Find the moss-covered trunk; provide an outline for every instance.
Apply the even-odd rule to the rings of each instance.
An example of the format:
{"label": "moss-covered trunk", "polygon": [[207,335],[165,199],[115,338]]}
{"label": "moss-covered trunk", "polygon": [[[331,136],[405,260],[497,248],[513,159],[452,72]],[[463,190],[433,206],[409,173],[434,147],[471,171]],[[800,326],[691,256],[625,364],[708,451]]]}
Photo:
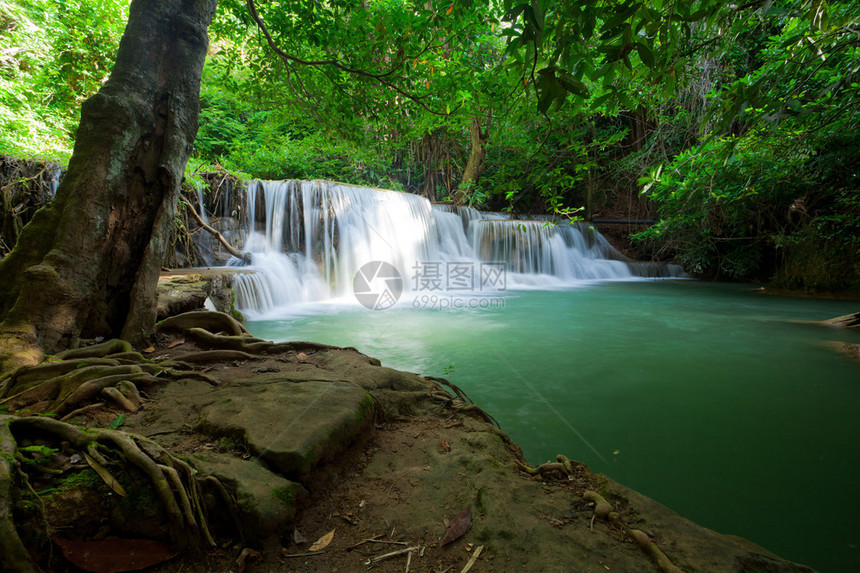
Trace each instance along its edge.
{"label": "moss-covered trunk", "polygon": [[487,129],[482,133],[480,121],[476,116],[470,123],[470,135],[471,145],[469,157],[459,186],[454,197],[455,202],[459,204],[466,204],[471,194],[472,188],[476,183],[483,169],[486,155],[486,141],[489,136],[489,126],[492,116],[489,116]]}
{"label": "moss-covered trunk", "polygon": [[49,352],[74,345],[80,336],[119,336],[138,342],[156,321],[156,281],[168,245],[166,240],[185,167],[198,126],[199,85],[208,43],[206,30],[214,12],[217,0],[133,0],[127,25],[110,78],[99,92],[84,103],[73,156],[52,205],[39,211],[23,231],[13,252],[0,262],[0,339],[0,360],[22,359],[21,347]]}

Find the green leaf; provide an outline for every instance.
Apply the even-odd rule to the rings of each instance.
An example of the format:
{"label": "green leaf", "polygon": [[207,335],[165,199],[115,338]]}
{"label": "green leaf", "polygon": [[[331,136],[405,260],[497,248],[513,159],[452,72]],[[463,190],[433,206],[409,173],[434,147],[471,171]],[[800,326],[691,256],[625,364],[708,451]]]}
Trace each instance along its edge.
{"label": "green leaf", "polygon": [[109,429],[115,430],[122,426],[124,424],[125,418],[125,413],[121,414],[114,420],[108,425]]}
{"label": "green leaf", "polygon": [[638,41],[635,45],[635,49],[636,49],[643,63],[650,68],[654,69],[654,55],[650,48],[645,44]]}

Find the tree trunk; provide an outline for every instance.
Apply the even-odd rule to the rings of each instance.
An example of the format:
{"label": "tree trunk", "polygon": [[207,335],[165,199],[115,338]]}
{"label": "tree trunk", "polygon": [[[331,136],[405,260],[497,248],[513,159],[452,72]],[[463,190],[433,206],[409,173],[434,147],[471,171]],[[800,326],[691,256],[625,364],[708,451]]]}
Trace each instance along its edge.
{"label": "tree trunk", "polygon": [[482,132],[479,118],[475,117],[470,124],[470,133],[471,147],[469,156],[461,181],[454,198],[455,203],[459,204],[463,204],[467,203],[471,193],[471,189],[477,182],[483,169],[486,155],[486,148],[485,143],[489,136],[489,125],[492,115],[489,116],[487,130]]}
{"label": "tree trunk", "polygon": [[53,202],[38,213],[23,230],[16,247],[0,264],[0,368],[28,358],[16,353],[51,352],[75,345],[81,336],[119,336],[139,343],[149,331],[156,319],[156,283],[166,250],[182,177],[198,127],[199,86],[208,45],[207,28],[215,12],[216,0],[133,0],[127,25],[109,81],[83,105],[73,156]]}

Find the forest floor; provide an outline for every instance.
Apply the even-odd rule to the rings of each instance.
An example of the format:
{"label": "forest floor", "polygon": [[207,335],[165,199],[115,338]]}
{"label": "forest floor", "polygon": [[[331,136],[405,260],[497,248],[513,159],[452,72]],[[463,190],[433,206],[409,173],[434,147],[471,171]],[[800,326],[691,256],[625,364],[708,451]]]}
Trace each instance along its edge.
{"label": "forest floor", "polygon": [[[210,363],[204,372],[218,383],[214,386],[200,379],[179,380],[150,390],[149,400],[139,412],[125,415],[123,430],[151,437],[174,453],[190,458],[202,472],[217,475],[239,501],[249,533],[241,544],[229,527],[211,524],[219,545],[202,555],[179,557],[152,569],[165,572],[384,571],[673,571],[648,544],[660,549],[664,557],[683,571],[811,571],[786,561],[743,539],[721,535],[690,522],[661,505],[573,462],[570,470],[534,476],[523,471],[521,451],[478,408],[443,391],[446,382],[386,368],[353,349],[326,348]],[[200,350],[190,340],[164,336],[149,356],[178,359]],[[72,421],[80,425],[106,426],[121,413],[107,408],[89,412]],[[595,491],[611,504],[612,515],[595,518],[595,505],[586,492]],[[281,506],[268,494],[292,483],[288,502]],[[631,537],[637,529],[649,535],[644,548]],[[442,547],[442,539],[459,528],[463,534]],[[145,530],[145,511],[134,526]],[[366,394],[373,396],[373,409],[367,409]],[[310,551],[318,539],[326,547]],[[239,465],[254,469],[249,473],[234,468]]]}

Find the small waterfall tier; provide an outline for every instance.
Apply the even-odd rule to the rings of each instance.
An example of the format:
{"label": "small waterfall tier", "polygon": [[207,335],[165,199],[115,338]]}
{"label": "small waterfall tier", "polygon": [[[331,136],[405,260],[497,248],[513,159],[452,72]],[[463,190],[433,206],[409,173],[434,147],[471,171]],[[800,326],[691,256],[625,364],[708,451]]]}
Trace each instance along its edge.
{"label": "small waterfall tier", "polygon": [[242,230],[244,250],[253,254],[251,266],[234,280],[237,307],[254,318],[284,306],[302,302],[353,298],[353,282],[360,267],[375,260],[391,264],[400,274],[405,292],[421,290],[419,276],[434,273],[444,288],[445,269],[471,267],[476,274],[480,265],[491,265],[505,273],[504,289],[573,285],[582,281],[685,276],[679,266],[632,262],[619,253],[594,229],[583,223],[550,225],[544,220],[512,220],[505,214],[480,212],[472,208],[433,204],[417,195],[322,181],[251,181],[246,196],[247,224]]}

